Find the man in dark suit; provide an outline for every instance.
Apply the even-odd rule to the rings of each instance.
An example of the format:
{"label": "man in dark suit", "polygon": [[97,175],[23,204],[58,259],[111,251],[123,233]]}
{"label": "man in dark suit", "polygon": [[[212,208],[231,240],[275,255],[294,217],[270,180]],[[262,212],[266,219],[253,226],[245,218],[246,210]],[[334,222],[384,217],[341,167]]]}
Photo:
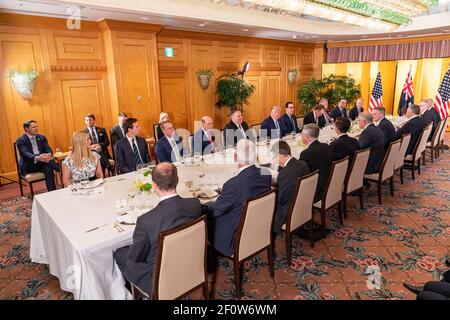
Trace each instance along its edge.
{"label": "man in dark suit", "polygon": [[318,183],[314,199],[314,202],[321,200],[326,183],[329,177],[331,167],[333,160],[331,149],[329,145],[318,141],[319,133],[319,127],[315,124],[308,124],[303,127],[301,135],[303,143],[308,147],[303,151],[301,153],[299,159],[307,162],[311,172],[319,169],[319,174]]}
{"label": "man in dark suit", "polygon": [[269,117],[263,120],[261,124],[260,138],[276,139],[281,138],[285,135],[284,128],[280,119],[280,106],[272,106],[271,113]]}
{"label": "man in dark suit", "polygon": [[194,154],[198,153],[204,155],[216,152],[219,150],[216,142],[215,144],[215,138],[214,131],[212,131],[214,125],[211,117],[207,116],[203,116],[201,120],[203,126],[194,134],[193,139],[193,146]]}
{"label": "man in dark suit", "polygon": [[360,98],[356,101],[356,102],[355,106],[349,111],[349,117],[352,121],[356,120],[361,112],[364,112],[363,103],[364,105],[364,100]]}
{"label": "man in dark suit", "polygon": [[272,146],[271,152],[277,156],[280,169],[277,179],[277,204],[273,227],[273,232],[277,234],[281,233],[281,228],[284,223],[286,223],[286,219],[291,202],[295,200],[295,196],[293,191],[296,187],[298,178],[307,175],[310,171],[307,163],[302,160],[298,160],[291,156],[291,150],[288,144],[284,141],[279,141]]}
{"label": "man in dark suit", "polygon": [[422,130],[424,126],[423,122],[419,115],[420,113],[420,107],[417,105],[410,105],[407,109],[405,114],[408,120],[401,128],[399,128],[394,139],[401,139],[402,135],[410,133],[411,137],[406,153],[406,155],[412,154],[415,146],[418,140]]}
{"label": "man in dark suit", "polygon": [[169,121],[165,121],[160,124],[161,129],[164,135],[161,139],[159,139],[155,145],[155,152],[159,163],[160,162],[178,162],[182,161],[184,152],[183,148],[183,144],[181,139],[176,133],[173,124]]}
{"label": "man in dark suit", "polygon": [[351,162],[354,156],[355,152],[359,149],[359,145],[358,140],[352,137],[349,137],[347,133],[350,127],[351,121],[347,118],[339,117],[335,123],[335,130],[338,136],[337,138],[330,143],[330,146],[333,157],[333,160],[339,160],[349,156],[349,161]]}
{"label": "man in dark suit", "polygon": [[139,137],[140,127],[137,119],[133,118],[127,118],[124,122],[123,126],[126,131],[126,135],[115,145],[115,151],[117,167],[120,174],[136,171],[137,165],[144,164],[150,164],[151,160],[146,139]]}
{"label": "man in dark suit", "polygon": [[236,110],[232,112],[230,117],[230,121],[225,125],[223,134],[224,136],[224,147],[226,148],[235,146],[239,140],[244,139],[249,139],[255,142],[255,139],[247,123],[243,120],[243,116],[241,110]]}
{"label": "man in dark suit", "polygon": [[85,118],[85,122],[88,127],[83,131],[90,135],[91,139],[91,150],[97,152],[100,156],[100,160],[102,168],[103,174],[104,174],[105,169],[112,167],[111,166],[108,160],[112,158],[109,153],[108,147],[110,143],[106,130],[103,128],[95,126],[95,114],[87,114]]}
{"label": "man in dark suit", "polygon": [[382,130],[384,136],[384,140],[385,152],[388,148],[390,142],[394,141],[396,133],[395,127],[394,126],[391,121],[385,118],[385,108],[383,107],[376,107],[372,109],[371,113],[373,117],[374,124],[379,128]]}
{"label": "man in dark suit", "polygon": [[432,99],[425,99],[420,101],[419,106],[420,106],[421,118],[425,128],[429,123],[433,123],[433,125],[432,130],[428,139],[428,141],[431,141],[433,135],[438,126],[441,119],[439,114],[437,110],[434,108]]}
{"label": "man in dark suit", "polygon": [[295,110],[293,102],[287,102],[285,106],[285,113],[280,119],[283,129],[285,135],[291,133],[298,133],[301,131],[300,130],[297,123],[297,119],[295,115]]}
{"label": "man in dark suit", "polygon": [[361,112],[358,118],[358,122],[359,128],[363,130],[358,138],[360,149],[364,149],[370,147],[370,152],[367,166],[365,172],[367,174],[371,174],[379,172],[380,167],[384,157],[385,152],[384,147],[384,135],[380,128],[379,128],[373,124],[373,118],[371,113],[367,112]]}
{"label": "man in dark suit", "polygon": [[19,170],[21,175],[25,175],[28,173],[44,172],[46,185],[48,191],[52,191],[56,189],[54,177],[54,170],[59,172],[60,168],[58,164],[54,161],[52,151],[45,136],[38,134],[38,123],[34,120],[28,120],[23,123],[23,126],[25,133],[16,140],[16,145],[20,155]]}
{"label": "man in dark suit", "polygon": [[171,229],[195,219],[201,215],[201,205],[198,199],[192,198],[181,198],[176,192],[176,187],[178,182],[177,169],[175,166],[169,163],[160,163],[153,169],[152,174],[153,188],[160,199],[159,203],[155,208],[137,218],[137,221],[133,236],[133,245],[118,249],[114,253],[114,258],[125,279],[133,283],[150,296],[152,296],[154,276],[154,267],[156,260],[158,247],[157,244],[160,233]]}
{"label": "man in dark suit", "polygon": [[123,122],[127,119],[127,114],[123,113],[124,112],[119,112],[118,117],[118,124],[110,129],[111,141],[113,148],[119,140],[126,136],[126,132],[123,126]]}
{"label": "man in dark suit", "polygon": [[346,108],[347,100],[343,98],[341,98],[338,103],[338,106],[333,109],[331,113],[331,116],[335,122],[337,118],[340,117],[348,118]]}
{"label": "man in dark suit", "polygon": [[269,170],[255,167],[256,157],[256,145],[251,141],[242,139],[237,142],[237,148],[235,157],[238,163],[239,173],[224,184],[222,192],[216,201],[208,209],[208,219],[209,239],[214,248],[221,253],[230,256],[233,252],[234,237],[238,226],[245,201],[249,198],[270,190],[272,177]]}
{"label": "man in dark suit", "polygon": [[323,106],[319,104],[314,107],[313,110],[306,114],[304,118],[304,125],[309,124],[314,124],[318,125],[319,128],[322,128],[326,126],[326,122],[324,114],[325,110]]}

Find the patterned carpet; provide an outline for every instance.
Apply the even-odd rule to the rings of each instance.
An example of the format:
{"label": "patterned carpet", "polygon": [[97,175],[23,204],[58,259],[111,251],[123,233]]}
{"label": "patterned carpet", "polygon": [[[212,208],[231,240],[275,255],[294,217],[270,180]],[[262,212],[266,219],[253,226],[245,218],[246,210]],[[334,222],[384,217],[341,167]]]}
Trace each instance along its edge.
{"label": "patterned carpet", "polygon": [[[446,151],[434,165],[428,162],[421,175],[413,182],[410,178],[410,172],[405,173],[406,183],[401,186],[397,176],[395,197],[390,197],[387,185],[383,189],[383,206],[378,205],[374,187],[365,195],[365,209],[360,211],[357,197],[349,197],[349,215],[344,227],[339,228],[336,211],[328,212],[328,225],[333,232],[324,240],[317,242],[313,250],[305,240],[294,238],[293,264],[287,265],[283,237],[276,240],[275,280],[269,277],[266,255],[262,254],[245,263],[243,277],[244,299],[388,299],[412,299],[416,297],[401,286],[404,281],[420,284],[433,279],[439,279],[446,268],[444,262],[450,255],[450,152]],[[31,211],[31,200],[27,197],[13,197],[0,203],[0,299],[72,299],[72,294],[60,291],[58,279],[49,274],[48,266],[31,263],[29,256],[29,246]],[[215,294],[215,299],[234,299],[234,285],[231,261],[220,259]],[[369,289],[366,283],[368,277],[364,274],[367,267],[375,265],[380,268],[382,276],[381,289]],[[195,293],[189,298],[194,299],[201,298],[200,294]]]}

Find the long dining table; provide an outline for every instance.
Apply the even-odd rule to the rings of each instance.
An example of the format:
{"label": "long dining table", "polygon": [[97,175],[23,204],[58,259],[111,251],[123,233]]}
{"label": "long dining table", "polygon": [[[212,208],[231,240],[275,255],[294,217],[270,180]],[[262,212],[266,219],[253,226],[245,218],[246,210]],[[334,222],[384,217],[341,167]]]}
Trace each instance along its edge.
{"label": "long dining table", "polygon": [[[121,205],[125,203],[132,216],[136,217],[147,212],[157,205],[159,200],[155,193],[140,193],[138,198],[132,187],[137,171],[107,178],[95,188],[82,192],[71,187],[37,195],[33,199],[32,211],[30,255],[32,262],[49,265],[50,273],[59,279],[61,290],[73,293],[74,299],[130,299],[131,295],[125,287],[125,281],[113,258],[113,252],[118,248],[132,244],[134,224],[123,224]],[[226,181],[238,173],[238,168],[234,158],[234,149],[232,148],[200,158],[187,158],[181,163],[176,163],[179,177],[178,194],[183,197],[193,197],[193,191],[203,186],[220,189]],[[257,143],[258,163],[265,164],[272,162],[271,147],[275,141]],[[306,147],[301,141],[300,134],[283,138],[291,147],[293,156],[298,157]],[[321,130],[319,141],[328,143],[337,135],[331,126]],[[271,170],[274,181],[276,178],[276,170]],[[215,199],[201,199],[204,204]],[[350,135],[358,135],[358,129]]]}

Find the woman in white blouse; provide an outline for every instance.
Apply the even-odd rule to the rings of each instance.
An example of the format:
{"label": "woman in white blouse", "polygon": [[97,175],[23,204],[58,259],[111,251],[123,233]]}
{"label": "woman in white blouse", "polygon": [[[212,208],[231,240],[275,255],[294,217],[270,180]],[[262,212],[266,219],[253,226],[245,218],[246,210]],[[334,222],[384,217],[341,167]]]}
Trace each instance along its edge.
{"label": "woman in white blouse", "polygon": [[73,134],[72,140],[72,153],[64,159],[62,168],[64,185],[67,186],[75,182],[79,182],[85,180],[92,180],[96,178],[103,178],[103,175],[100,163],[100,156],[96,153],[91,151],[90,147],[91,143],[90,135],[82,131],[78,131]]}

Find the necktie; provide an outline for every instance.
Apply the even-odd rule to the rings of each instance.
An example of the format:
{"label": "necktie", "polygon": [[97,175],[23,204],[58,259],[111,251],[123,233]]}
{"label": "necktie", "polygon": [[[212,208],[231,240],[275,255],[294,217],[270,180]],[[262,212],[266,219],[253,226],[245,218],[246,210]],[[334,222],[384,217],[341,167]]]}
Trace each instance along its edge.
{"label": "necktie", "polygon": [[136,143],[134,138],[132,139],[133,151],[136,165],[141,164],[143,163],[140,156]]}
{"label": "necktie", "polygon": [[95,131],[94,133],[94,128],[90,128],[91,135],[92,139],[92,143],[95,144],[99,143],[98,142],[98,140]]}
{"label": "necktie", "polygon": [[40,153],[37,145],[36,138],[35,136],[34,136],[30,138],[32,146],[33,152],[36,156],[37,155]]}
{"label": "necktie", "polygon": [[293,117],[291,115],[290,119],[292,123],[293,128],[292,132],[293,130],[295,133],[296,130],[295,121]]}
{"label": "necktie", "polygon": [[274,120],[275,126],[278,131],[279,129],[279,124],[277,120]]}
{"label": "necktie", "polygon": [[181,155],[177,146],[174,139],[170,139],[170,140],[174,154],[175,154],[175,157],[177,162],[181,161]]}
{"label": "necktie", "polygon": [[123,136],[125,136],[125,132],[123,127],[121,125],[120,128]]}

